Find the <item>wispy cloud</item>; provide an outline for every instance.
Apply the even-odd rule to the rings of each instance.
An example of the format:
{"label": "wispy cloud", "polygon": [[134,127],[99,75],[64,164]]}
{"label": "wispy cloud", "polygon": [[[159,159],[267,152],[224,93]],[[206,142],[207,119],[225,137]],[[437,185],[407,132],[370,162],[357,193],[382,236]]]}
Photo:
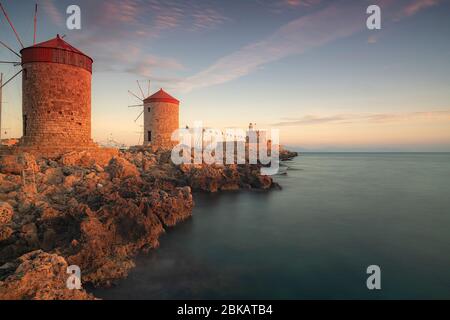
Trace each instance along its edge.
{"label": "wispy cloud", "polygon": [[370,35],[367,40],[367,43],[372,44],[373,44],[377,43],[378,39],[379,38],[375,35]]}
{"label": "wispy cloud", "polygon": [[[365,30],[365,9],[368,3],[356,3],[352,1],[343,0],[331,4],[324,8],[296,19],[283,26],[264,39],[247,45],[232,54],[223,57],[202,71],[186,79],[178,84],[178,89],[187,92],[196,89],[225,83],[250,74],[260,69],[267,64],[289,56],[301,54],[312,49],[352,35]],[[437,4],[440,0],[420,0],[395,2],[391,0],[382,0],[383,15],[388,20],[392,20],[402,13],[402,17],[413,15],[423,9]],[[290,5],[318,4],[318,1],[303,1],[291,0]],[[369,37],[368,43],[376,43],[376,37]],[[288,4],[290,2],[282,2]]]}
{"label": "wispy cloud", "polygon": [[50,18],[53,22],[54,24],[61,25],[64,23],[64,17],[61,12],[55,5],[54,1],[52,0],[41,0],[41,2],[40,3],[44,11]]}
{"label": "wispy cloud", "polygon": [[178,61],[176,59],[154,56],[156,55],[147,55],[141,59],[138,59],[136,63],[130,65],[130,67],[126,69],[126,71],[132,73],[147,77],[150,77],[155,74],[155,70],[161,69],[170,70],[185,70],[184,66]]}
{"label": "wispy cloud", "polygon": [[[123,0],[91,1],[83,0],[79,2],[83,9],[85,27],[82,32],[68,34],[75,44],[91,54],[96,62],[94,66],[96,71],[106,71],[110,70],[132,72],[141,76],[164,77],[153,72],[160,66],[169,71],[177,71],[184,70],[181,62],[168,57],[159,57],[147,50],[154,41],[168,33],[180,30],[187,31],[211,30],[232,20],[212,2],[189,0],[184,1],[168,0]],[[319,47],[365,30],[365,9],[368,3],[345,0],[330,2],[319,0],[281,0],[269,2],[258,0],[261,5],[274,6],[288,10],[299,8],[302,16],[282,26],[266,37],[250,43],[231,54],[224,56],[197,73],[182,79],[165,75],[166,79],[173,78],[172,88],[185,92],[228,82],[250,74],[262,68],[269,63]],[[439,4],[440,0],[379,0],[383,13],[384,21],[395,18],[399,19],[412,16],[425,9]],[[57,7],[55,0],[42,0],[46,12],[55,23],[63,24],[62,8]],[[375,43],[378,39],[371,35],[367,43]]]}
{"label": "wispy cloud", "polygon": [[198,10],[192,14],[194,29],[211,29],[223,24],[232,19],[225,16],[220,13],[215,9],[211,8],[208,8],[203,10]]}
{"label": "wispy cloud", "polygon": [[406,16],[412,16],[423,10],[428,8],[439,4],[440,0],[415,0],[404,8],[403,13]]}
{"label": "wispy cloud", "polygon": [[[140,76],[162,77],[154,72],[157,70],[164,72],[174,70],[185,70],[181,62],[167,56],[161,57],[152,52],[147,51],[151,44],[167,34],[179,30],[206,31],[225,23],[230,20],[218,8],[212,7],[212,3],[192,0],[181,1],[171,0],[116,0],[100,1],[80,0],[79,4],[82,10],[83,30],[76,32],[68,32],[69,41],[91,55],[95,62],[94,67],[96,71],[107,71],[130,72]],[[43,0],[43,9],[55,25],[65,28],[64,23],[65,4],[51,0]]]}
{"label": "wispy cloud", "polygon": [[222,58],[206,69],[186,79],[181,85],[180,89],[185,91],[224,83],[252,73],[266,64],[294,54],[300,54],[310,49],[340,38],[348,36],[363,28],[361,21],[361,7],[346,1],[335,5],[331,5],[317,13],[305,16],[295,20],[283,26],[267,38],[257,42],[249,44],[236,52]]}
{"label": "wispy cloud", "polygon": [[319,4],[322,1],[320,0],[283,0],[281,3],[281,4],[294,7],[303,6],[307,7]]}
{"label": "wispy cloud", "polygon": [[341,114],[326,116],[307,115],[300,118],[284,118],[282,121],[271,125],[280,127],[283,126],[300,126],[311,125],[334,124],[370,123],[376,123],[380,124],[384,123],[416,120],[439,121],[450,121],[450,110],[444,110],[440,111],[423,111],[419,112],[397,113],[362,114]]}
{"label": "wispy cloud", "polygon": [[274,1],[260,0],[256,0],[256,3],[265,8],[270,12],[277,14],[280,14],[284,12],[291,11],[295,9],[300,10],[304,10],[318,5],[324,1],[322,0],[278,0]]}

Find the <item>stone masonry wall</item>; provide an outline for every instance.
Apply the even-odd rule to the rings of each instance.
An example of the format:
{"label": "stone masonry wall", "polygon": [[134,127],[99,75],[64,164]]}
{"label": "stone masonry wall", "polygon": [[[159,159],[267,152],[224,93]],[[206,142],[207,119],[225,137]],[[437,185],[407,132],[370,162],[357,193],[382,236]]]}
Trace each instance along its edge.
{"label": "stone masonry wall", "polygon": [[84,69],[69,65],[53,63],[28,63],[23,65],[23,103],[24,127],[24,135],[20,144],[25,147],[44,147],[68,149],[94,145],[91,139],[91,73]]}
{"label": "stone masonry wall", "polygon": [[[179,129],[179,105],[177,104],[162,102],[152,102],[144,105],[144,145],[150,145],[154,148],[170,149],[178,143],[171,141],[171,136],[175,130]],[[151,141],[148,140],[148,132],[151,131]]]}

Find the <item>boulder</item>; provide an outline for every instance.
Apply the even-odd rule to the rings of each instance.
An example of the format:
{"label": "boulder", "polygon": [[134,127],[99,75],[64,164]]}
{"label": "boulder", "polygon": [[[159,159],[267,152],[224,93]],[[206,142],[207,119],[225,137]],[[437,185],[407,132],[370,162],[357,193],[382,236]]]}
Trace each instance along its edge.
{"label": "boulder", "polygon": [[11,235],[12,235],[14,231],[9,227],[4,226],[0,226],[0,242],[9,239]]}
{"label": "boulder", "polygon": [[71,188],[82,179],[79,176],[75,175],[70,175],[64,178],[64,183],[63,183],[66,188]]}
{"label": "boulder", "polygon": [[20,187],[21,186],[17,184],[7,180],[1,180],[0,183],[0,193],[9,193],[18,190]]}
{"label": "boulder", "polygon": [[9,203],[4,202],[0,202],[0,225],[2,225],[10,223],[13,217],[14,213],[14,211],[12,207]]}
{"label": "boulder", "polygon": [[17,262],[18,266],[13,274],[9,275],[4,281],[0,281],[0,300],[20,300],[24,299],[31,300],[94,300],[93,296],[89,294],[84,290],[68,289],[66,283],[69,276],[67,273],[68,264],[64,258],[55,254],[50,254],[38,249],[38,251],[28,253],[20,257]]}
{"label": "boulder", "polygon": [[34,247],[39,245],[38,231],[37,227],[35,223],[29,223],[27,224],[22,226],[21,230],[22,236],[23,239],[27,242],[30,247]]}
{"label": "boulder", "polygon": [[156,191],[151,193],[150,198],[150,204],[149,211],[154,214],[156,214],[165,226],[171,227],[184,220],[190,217],[194,204],[190,186],[189,187],[178,188],[170,194],[164,191]]}
{"label": "boulder", "polygon": [[64,175],[62,169],[63,168],[58,167],[56,168],[50,168],[46,170],[45,169],[44,176],[42,182],[42,183],[52,185],[58,185],[63,183],[64,179]]}
{"label": "boulder", "polygon": [[121,179],[132,177],[139,178],[140,174],[136,166],[125,159],[120,157],[114,157],[109,163],[107,167],[106,166],[106,171],[110,174],[111,178],[112,179],[116,179],[114,178]]}
{"label": "boulder", "polygon": [[67,153],[63,155],[62,156],[59,161],[63,166],[73,166],[88,167],[94,164],[95,163],[94,159],[92,159],[86,151],[77,152],[75,151],[73,152]]}
{"label": "boulder", "polygon": [[22,175],[23,165],[18,161],[18,157],[15,155],[4,155],[0,156],[0,173],[18,175]]}

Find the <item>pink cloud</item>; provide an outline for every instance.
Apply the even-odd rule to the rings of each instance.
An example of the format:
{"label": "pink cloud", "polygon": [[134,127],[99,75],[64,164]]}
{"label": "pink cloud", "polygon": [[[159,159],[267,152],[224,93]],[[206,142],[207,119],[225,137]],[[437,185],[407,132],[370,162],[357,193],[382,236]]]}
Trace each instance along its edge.
{"label": "pink cloud", "polygon": [[107,20],[117,22],[115,21],[119,21],[125,23],[138,23],[137,18],[139,15],[141,8],[138,2],[129,0],[127,1],[108,1],[104,2],[103,9],[104,14],[102,14],[102,17]]}
{"label": "pink cloud", "polygon": [[[366,30],[365,22],[365,4],[356,5],[351,1],[339,1],[331,4],[324,8],[300,17],[286,24],[262,40],[248,44],[235,52],[221,58],[205,69],[193,75],[178,83],[179,91],[190,91],[196,89],[225,83],[255,72],[267,64],[293,55],[298,55],[312,49]],[[406,16],[398,13],[407,13],[412,14],[438,3],[438,0],[424,0],[406,1],[380,0],[384,16],[398,21]],[[368,38],[368,44],[377,42],[377,37],[372,36]],[[317,3],[316,0],[297,3]]]}
{"label": "pink cloud", "polygon": [[342,114],[326,116],[319,116],[309,115],[296,119],[285,119],[284,121],[274,124],[274,126],[296,126],[309,125],[332,124],[368,123],[382,124],[392,122],[411,121],[416,120],[437,122],[435,121],[450,121],[450,110],[440,110],[438,111],[423,111],[403,113],[364,114]]}
{"label": "pink cloud", "polygon": [[176,13],[164,12],[156,16],[155,25],[156,28],[160,30],[176,28],[180,25],[180,20],[181,16]]}
{"label": "pink cloud", "polygon": [[320,0],[284,0],[283,2],[289,6],[295,6],[293,7],[300,6],[310,6],[315,5],[321,2]]}
{"label": "pink cloud", "polygon": [[130,64],[130,68],[125,71],[146,77],[149,77],[155,74],[154,70],[184,70],[184,66],[180,62],[175,59],[163,57],[159,57],[154,55],[144,55],[139,58],[134,64]]}
{"label": "pink cloud", "polygon": [[50,18],[53,22],[53,23],[57,25],[61,25],[63,24],[65,19],[63,15],[59,9],[56,6],[53,0],[42,0],[40,3],[44,11]]}
{"label": "pink cloud", "polygon": [[256,2],[270,12],[277,14],[283,13],[287,11],[295,9],[299,9],[312,8],[322,2],[322,0],[282,0],[272,1],[260,0],[256,0]]}
{"label": "pink cloud", "polygon": [[228,82],[254,72],[266,64],[292,55],[299,54],[311,49],[341,38],[349,36],[361,30],[365,27],[360,21],[361,8],[346,2],[341,2],[335,5],[331,5],[315,13],[298,18],[283,26],[264,39],[250,44],[231,54],[222,58],[206,69],[188,78],[184,82],[179,84],[180,90],[187,91]]}
{"label": "pink cloud", "polygon": [[415,0],[410,4],[405,7],[403,11],[404,15],[409,16],[415,15],[416,14],[420,11],[436,5],[439,4],[440,0]]}
{"label": "pink cloud", "polygon": [[193,21],[194,29],[210,29],[222,24],[230,20],[230,19],[221,14],[217,10],[210,8],[203,10],[199,10],[192,15]]}
{"label": "pink cloud", "polygon": [[[122,0],[92,1],[82,0],[79,4],[82,9],[84,29],[80,32],[68,33],[72,43],[87,52],[91,53],[95,61],[94,67],[96,71],[126,71],[148,76],[158,66],[163,66],[169,70],[182,70],[182,64],[168,57],[158,57],[150,52],[146,52],[153,42],[169,33],[182,28],[183,31],[208,30],[229,20],[218,8],[212,8],[209,3],[189,0],[184,1],[164,0]],[[51,0],[47,0],[49,4],[48,12],[55,15],[58,11]],[[132,54],[128,52],[133,50],[138,51]]]}
{"label": "pink cloud", "polygon": [[376,35],[370,35],[367,40],[367,43],[372,44],[373,44],[377,43],[378,39]]}

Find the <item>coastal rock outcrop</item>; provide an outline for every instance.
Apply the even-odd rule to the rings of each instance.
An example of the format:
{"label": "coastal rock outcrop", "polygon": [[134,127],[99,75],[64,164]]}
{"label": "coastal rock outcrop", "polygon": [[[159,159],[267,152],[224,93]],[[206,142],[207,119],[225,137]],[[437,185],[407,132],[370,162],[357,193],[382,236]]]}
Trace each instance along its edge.
{"label": "coastal rock outcrop", "polygon": [[200,165],[181,165],[180,167],[187,184],[191,186],[194,191],[203,191],[213,193],[219,191],[225,191],[243,189],[261,189],[265,190],[278,187],[271,177],[260,175],[260,166],[246,164],[244,165],[227,165],[223,166],[219,165],[208,165],[202,164]]}
{"label": "coastal rock outcrop", "polygon": [[279,153],[279,157],[281,161],[286,161],[291,160],[299,155],[298,152],[291,151],[287,149],[283,148],[285,147],[280,147]]}
{"label": "coastal rock outcrop", "polygon": [[[89,299],[94,298],[83,291],[65,291],[66,265],[76,265],[80,267],[83,281],[98,286],[110,286],[118,279],[125,277],[134,266],[134,258],[136,254],[158,247],[158,239],[165,230],[190,217],[194,204],[192,191],[215,192],[222,190],[253,189],[269,189],[277,186],[271,178],[260,174],[260,167],[255,165],[186,165],[176,166],[170,160],[170,152],[164,151],[153,153],[143,148],[99,158],[87,152],[73,152],[57,158],[35,158],[29,155],[15,156],[0,160],[0,287],[0,299]],[[33,179],[25,180],[24,169],[32,170]]]}

